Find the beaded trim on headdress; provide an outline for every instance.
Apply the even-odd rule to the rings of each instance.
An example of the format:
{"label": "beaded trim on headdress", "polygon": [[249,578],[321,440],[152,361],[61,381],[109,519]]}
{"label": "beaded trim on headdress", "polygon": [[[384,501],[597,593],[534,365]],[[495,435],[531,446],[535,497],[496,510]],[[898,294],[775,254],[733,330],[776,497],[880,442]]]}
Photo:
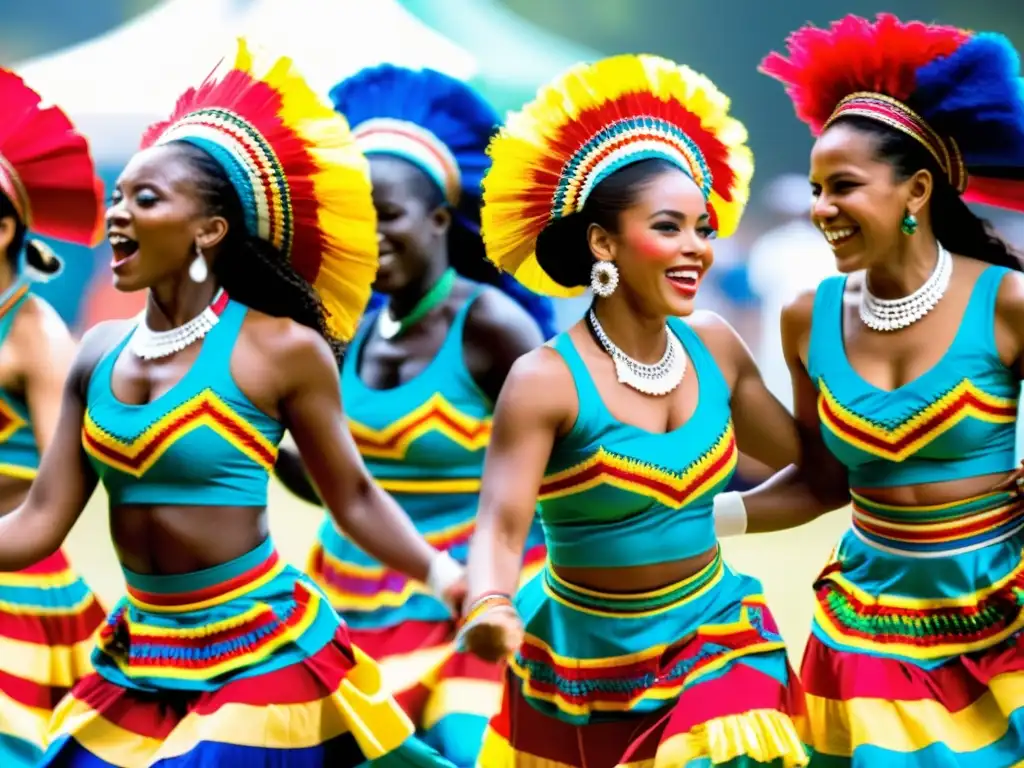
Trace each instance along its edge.
{"label": "beaded trim on headdress", "polygon": [[353,133],[360,148],[367,157],[377,154],[382,154],[400,157],[421,168],[438,186],[444,193],[446,202],[451,205],[457,205],[461,194],[461,177],[457,161],[445,144],[429,131],[409,121],[389,118],[374,118],[355,126]]}
{"label": "beaded trim on headdress", "polygon": [[594,188],[617,169],[647,158],[661,158],[679,167],[694,180],[706,198],[713,225],[723,237],[735,231],[748,198],[753,164],[745,127],[729,114],[729,100],[704,75],[665,59],[646,55],[624,55],[574,67],[538,91],[537,97],[509,119],[490,147],[493,166],[484,183],[483,232],[489,258],[533,291],[555,296],[574,296],[585,288],[565,288],[548,277],[535,259],[536,238],[551,221],[580,212]]}
{"label": "beaded trim on headdress", "polygon": [[954,27],[902,21],[890,14],[879,14],[875,22],[851,15],[833,23],[828,30],[806,27],[789,36],[786,56],[774,52],[762,62],[761,71],[784,83],[799,116],[816,136],[838,119],[853,115],[881,122],[914,138],[928,150],[953,187],[968,200],[1024,211],[1024,90],[1017,53],[1005,37],[990,33],[971,33]]}
{"label": "beaded trim on headdress", "polygon": [[0,190],[10,201],[24,226],[39,234],[87,246],[94,246],[103,234],[103,185],[97,176],[87,141],[75,128],[67,116],[56,106],[43,106],[41,97],[14,72],[0,67],[0,103],[4,106],[0,121]]}
{"label": "beaded trim on headdress", "polygon": [[172,117],[151,127],[142,141],[143,148],[183,140],[206,151],[222,166],[242,202],[248,232],[272,244],[291,265],[317,291],[326,310],[328,328],[337,339],[350,340],[368,300],[377,267],[376,216],[372,201],[367,161],[358,148],[345,119],[314,93],[295,71],[290,59],[255,55],[241,38],[232,65],[222,64],[202,85],[183,94]]}

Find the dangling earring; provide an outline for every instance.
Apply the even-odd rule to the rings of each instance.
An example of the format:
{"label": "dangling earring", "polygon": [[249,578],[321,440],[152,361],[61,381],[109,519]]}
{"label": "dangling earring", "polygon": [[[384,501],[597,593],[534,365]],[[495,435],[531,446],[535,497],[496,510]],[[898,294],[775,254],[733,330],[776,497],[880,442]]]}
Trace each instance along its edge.
{"label": "dangling earring", "polygon": [[908,236],[912,236],[917,231],[918,223],[916,216],[908,211],[901,222],[901,231]]}
{"label": "dangling earring", "polygon": [[195,257],[189,266],[188,273],[191,280],[196,283],[202,283],[206,281],[209,273],[207,264],[200,246],[197,242],[195,246]]}
{"label": "dangling earring", "polygon": [[591,274],[591,287],[594,293],[602,298],[606,298],[612,295],[616,289],[619,281],[619,275],[618,270],[614,263],[605,261],[595,261],[592,267]]}

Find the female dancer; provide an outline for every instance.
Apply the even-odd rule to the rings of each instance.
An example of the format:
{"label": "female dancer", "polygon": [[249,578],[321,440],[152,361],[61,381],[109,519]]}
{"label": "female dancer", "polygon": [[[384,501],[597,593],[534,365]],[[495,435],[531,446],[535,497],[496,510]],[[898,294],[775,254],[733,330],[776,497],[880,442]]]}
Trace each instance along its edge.
{"label": "female dancer", "polygon": [[[584,321],[515,364],[497,407],[484,476],[477,530],[469,557],[469,595],[461,637],[472,651],[489,660],[511,654],[502,708],[486,733],[479,766],[554,765],[587,768],[718,765],[807,765],[792,717],[802,714],[802,693],[756,579],[737,574],[723,562],[716,539],[711,500],[732,476],[738,449],[777,468],[798,461],[798,440],[793,420],[766,389],[746,347],[726,323],[711,313],[692,314],[695,291],[713,260],[711,238],[734,231],[748,194],[752,165],[744,128],[727,114],[728,100],[705,77],[661,58],[622,55],[568,71],[512,118],[490,148],[494,164],[485,181],[484,236],[490,258],[535,290],[579,293],[590,283],[598,297]],[[520,590],[513,609],[510,598],[538,494],[550,565]]]}
{"label": "female dancer", "polygon": [[[1001,482],[1015,465],[1014,443],[1024,344],[1024,283],[1017,258],[964,204],[967,199],[1024,211],[1024,93],[1017,55],[1005,38],[880,16],[874,23],[850,15],[827,30],[804,29],[791,36],[787,58],[775,53],[764,61],[763,71],[785,83],[799,115],[818,137],[811,155],[814,221],[832,246],[840,273],[866,270],[858,291],[840,274],[786,308],[782,322],[785,350],[792,369],[797,417],[808,430],[819,431],[835,462],[845,466],[853,502],[853,524],[817,581],[815,619],[803,666],[814,765],[901,768],[1008,767],[1024,759],[1024,512],[1017,489]],[[767,530],[750,505],[763,503],[756,491],[745,496],[753,528]]]}
{"label": "female dancer", "polygon": [[93,661],[96,673],[79,682],[55,712],[44,766],[355,765],[378,758],[388,766],[451,765],[411,737],[413,726],[391,698],[382,693],[376,664],[349,644],[345,629],[318,589],[279,558],[266,534],[265,510],[268,476],[283,429],[290,428],[337,523],[374,555],[453,598],[461,568],[419,538],[403,513],[372,483],[341,423],[334,350],[353,331],[375,271],[374,217],[367,168],[342,119],[314,95],[285,59],[265,61],[240,41],[234,62],[182,97],[172,118],[152,128],[116,185],[107,219],[115,283],[121,291],[150,290],[145,316],[133,323],[100,325],[86,336],[70,374],[54,439],[24,504],[0,522],[0,568],[15,569],[57,549],[101,478],[110,498],[112,533],[129,589],[102,627]]}
{"label": "female dancer", "polygon": [[[486,259],[479,233],[480,179],[489,165],[485,149],[500,120],[491,107],[466,84],[431,70],[414,71],[387,65],[367,69],[336,86],[331,95],[336,109],[350,119],[356,141],[369,159],[380,246],[380,266],[374,288],[388,298],[386,306],[367,316],[342,364],[341,376],[348,426],[373,478],[401,505],[427,540],[464,563],[477,511],[479,485],[493,407],[513,361],[543,343],[536,323],[503,293],[471,279],[498,282],[499,273]],[[417,584],[385,567],[339,533],[329,517],[323,524],[308,569],[349,627],[353,643],[380,663],[386,685],[424,734],[423,739],[459,766],[474,765],[488,720],[500,706],[502,667],[454,650],[455,622],[451,610]],[[281,451],[277,473],[295,491],[314,504],[318,499],[296,458]],[[542,321],[550,324],[550,301],[529,293],[505,274]],[[536,525],[525,558],[534,573],[543,561],[543,534]]]}
{"label": "female dancer", "polygon": [[[63,322],[46,302],[30,294],[32,283],[45,282],[60,273],[60,263],[43,243],[26,239],[29,225],[35,232],[91,246],[102,229],[102,186],[95,173],[87,142],[57,107],[42,107],[40,97],[13,72],[0,68],[0,101],[5,109],[0,128],[0,251],[5,257],[0,259],[0,515],[11,511],[24,500],[39,463],[39,455],[48,447],[56,426],[64,381],[74,354],[74,342]],[[93,635],[104,619],[103,611],[89,589],[71,569],[62,550],[58,550],[22,571],[0,574],[0,765],[10,768],[36,765],[41,757],[52,709],[69,688],[92,670],[88,659],[94,644]]]}

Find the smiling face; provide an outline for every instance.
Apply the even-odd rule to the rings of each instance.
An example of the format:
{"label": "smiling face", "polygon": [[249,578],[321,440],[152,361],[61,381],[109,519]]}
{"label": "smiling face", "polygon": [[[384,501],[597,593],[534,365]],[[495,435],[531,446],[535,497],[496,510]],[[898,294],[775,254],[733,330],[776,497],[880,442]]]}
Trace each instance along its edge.
{"label": "smiling face", "polygon": [[384,155],[373,155],[370,160],[373,201],[377,212],[379,251],[379,266],[374,289],[385,294],[393,294],[421,281],[434,265],[432,261],[445,255],[445,239],[450,219],[440,192],[417,167],[400,158]]}
{"label": "smiling face", "polygon": [[125,292],[146,289],[177,275],[184,275],[195,256],[197,243],[206,248],[213,247],[227,233],[224,219],[207,215],[194,168],[182,150],[174,145],[153,147],[139,152],[131,159],[117,181],[106,217],[108,236],[114,254],[111,263],[116,288]]}
{"label": "smiling face", "polygon": [[617,232],[609,233],[594,225],[590,233],[592,251],[599,257],[614,261],[619,270],[621,284],[638,297],[647,311],[668,316],[685,316],[692,313],[695,299],[701,280],[714,261],[711,243],[715,233],[709,222],[709,213],[702,193],[692,179],[680,170],[673,168],[656,173],[637,188],[632,203],[619,214]]}
{"label": "smiling face", "polygon": [[907,212],[920,213],[920,180],[916,176],[900,181],[891,164],[878,156],[878,142],[874,136],[851,125],[840,122],[825,130],[812,149],[810,177],[813,196],[812,221],[823,233],[833,249],[838,269],[844,273],[865,269],[890,258],[902,246],[901,224]]}

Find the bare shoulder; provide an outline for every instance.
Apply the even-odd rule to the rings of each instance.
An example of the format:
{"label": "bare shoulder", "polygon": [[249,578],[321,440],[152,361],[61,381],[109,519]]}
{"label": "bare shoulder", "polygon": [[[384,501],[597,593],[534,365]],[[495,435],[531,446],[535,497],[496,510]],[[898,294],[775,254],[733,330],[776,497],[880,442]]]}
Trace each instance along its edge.
{"label": "bare shoulder", "polygon": [[685,319],[686,324],[698,335],[720,366],[726,363],[730,366],[744,363],[752,358],[748,347],[734,327],[717,313],[707,310],[698,310]]}
{"label": "bare shoulder", "polygon": [[275,317],[249,308],[242,329],[246,343],[259,354],[265,363],[294,375],[324,366],[337,369],[337,364],[330,347],[318,331],[288,318]]}
{"label": "bare shoulder", "polygon": [[524,308],[512,298],[496,288],[487,285],[481,292],[470,308],[466,318],[466,334],[471,341],[480,344],[495,344],[505,346],[511,343],[518,347],[524,342],[528,342],[528,348],[532,349],[542,342],[541,333],[534,320]]}
{"label": "bare shoulder", "polygon": [[76,389],[84,401],[86,388],[93,371],[103,357],[113,350],[129,333],[136,321],[129,319],[104,320],[89,328],[80,339],[68,379],[68,385]]}
{"label": "bare shoulder", "polygon": [[560,423],[570,418],[575,419],[578,403],[573,375],[563,357],[548,345],[543,345],[521,356],[512,366],[503,388],[500,401],[504,406],[526,414],[532,414],[543,421]]}
{"label": "bare shoulder", "polygon": [[1010,271],[1002,276],[999,286],[996,301],[996,313],[998,317],[1011,325],[1019,327],[1024,326],[1024,274],[1017,271]]}
{"label": "bare shoulder", "polygon": [[54,308],[46,301],[40,297],[32,295],[27,298],[23,306],[19,309],[12,325],[12,337],[25,340],[30,343],[34,340],[42,340],[71,341],[71,334],[66,324]]}
{"label": "bare shoulder", "polygon": [[814,288],[802,292],[783,307],[780,316],[781,333],[784,349],[796,349],[803,346],[805,340],[809,338],[816,295],[818,289]]}

